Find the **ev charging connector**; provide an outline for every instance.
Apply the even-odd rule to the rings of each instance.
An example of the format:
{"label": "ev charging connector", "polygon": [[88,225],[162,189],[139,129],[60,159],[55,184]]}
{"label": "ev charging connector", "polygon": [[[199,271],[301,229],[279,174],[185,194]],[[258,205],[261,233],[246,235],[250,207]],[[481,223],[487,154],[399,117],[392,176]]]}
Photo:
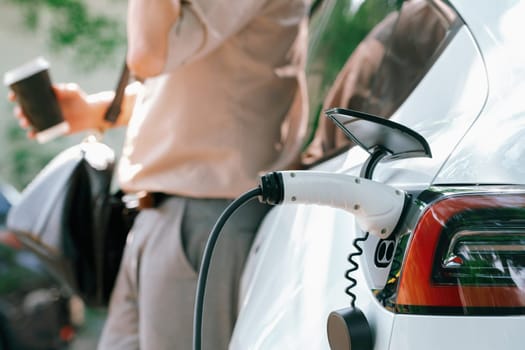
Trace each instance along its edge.
{"label": "ev charging connector", "polygon": [[271,205],[286,203],[311,204],[323,205],[342,209],[353,214],[360,228],[364,231],[377,236],[382,239],[387,238],[395,229],[403,211],[406,197],[405,192],[379,182],[345,174],[309,171],[282,171],[267,174],[261,177],[260,182],[261,192],[260,201]]}
{"label": "ev charging connector", "polygon": [[[281,171],[266,174],[261,177],[259,186],[245,193],[230,204],[220,216],[211,232],[203,254],[197,285],[194,319],[193,350],[201,350],[202,320],[205,286],[211,258],[214,247],[222,228],[227,220],[239,207],[252,198],[257,197],[260,202],[272,205],[287,203],[324,205],[345,210],[353,214],[361,229],[366,232],[365,238],[359,238],[354,241],[354,246],[360,249],[355,243],[360,240],[365,240],[369,233],[385,239],[393,233],[402,215],[406,197],[404,192],[387,185],[367,179],[344,174],[309,171]],[[350,308],[335,311],[330,314],[327,325],[329,341],[332,350],[372,350],[372,333],[365,315],[355,307],[355,295],[349,293],[353,298]]]}

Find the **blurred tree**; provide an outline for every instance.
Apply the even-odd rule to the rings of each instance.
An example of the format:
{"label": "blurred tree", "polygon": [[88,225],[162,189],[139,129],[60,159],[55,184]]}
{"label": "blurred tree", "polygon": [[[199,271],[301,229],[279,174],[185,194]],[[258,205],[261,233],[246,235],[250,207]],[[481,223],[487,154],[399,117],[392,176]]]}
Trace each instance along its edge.
{"label": "blurred tree", "polygon": [[[67,50],[72,53],[75,64],[87,69],[91,69],[110,58],[125,44],[124,16],[117,17],[111,15],[107,10],[102,14],[94,13],[90,0],[3,0],[15,5],[21,9],[24,24],[28,28],[35,31],[43,27],[48,30],[50,46],[53,50],[62,51]],[[43,14],[49,14],[50,18],[49,23],[43,23]]]}
{"label": "blurred tree", "polygon": [[[20,27],[34,32],[47,40],[50,51],[65,58],[79,70],[79,75],[96,73],[99,68],[120,66],[125,46],[125,0],[112,1],[108,0],[0,0],[0,7],[3,3],[20,11]],[[35,141],[27,139],[25,131],[20,128],[15,118],[6,118],[2,124],[0,150],[2,161],[0,169],[0,181],[7,181],[19,190],[23,189],[46,164],[63,149],[81,140],[82,135],[59,138],[39,147],[35,147]],[[2,115],[12,115],[12,106],[6,103],[7,109],[1,111]]]}
{"label": "blurred tree", "polygon": [[34,177],[38,171],[44,167],[59,150],[64,148],[63,141],[61,142],[58,140],[49,144],[44,147],[35,147],[35,142],[26,138],[25,131],[18,126],[13,117],[6,129],[3,133],[8,147],[5,157],[2,161],[2,180],[5,180],[19,190],[23,189]]}

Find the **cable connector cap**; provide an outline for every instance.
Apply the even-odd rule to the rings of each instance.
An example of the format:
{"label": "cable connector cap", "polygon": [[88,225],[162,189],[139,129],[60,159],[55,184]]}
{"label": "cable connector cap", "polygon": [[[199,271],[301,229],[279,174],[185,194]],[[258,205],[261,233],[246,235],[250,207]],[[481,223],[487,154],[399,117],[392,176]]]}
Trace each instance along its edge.
{"label": "cable connector cap", "polygon": [[259,197],[259,201],[266,204],[275,205],[279,204],[283,201],[284,195],[284,189],[282,175],[280,172],[273,172],[261,176],[260,181],[260,186],[262,194]]}

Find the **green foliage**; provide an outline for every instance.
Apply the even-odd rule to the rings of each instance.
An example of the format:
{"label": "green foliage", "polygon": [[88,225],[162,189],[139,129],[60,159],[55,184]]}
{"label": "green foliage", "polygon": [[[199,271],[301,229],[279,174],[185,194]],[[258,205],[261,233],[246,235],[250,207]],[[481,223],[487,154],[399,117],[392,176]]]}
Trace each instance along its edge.
{"label": "green foliage", "polygon": [[23,17],[23,23],[27,28],[35,31],[45,26],[42,22],[42,12],[50,13],[51,20],[47,28],[51,48],[56,51],[62,51],[67,48],[73,55],[73,61],[81,67],[88,69],[94,68],[99,64],[106,61],[125,44],[125,32],[123,19],[114,18],[106,14],[93,14],[85,0],[5,0],[16,5],[21,9]]}
{"label": "green foliage", "polygon": [[[104,64],[113,63],[112,58],[122,61],[122,51],[125,41],[124,14],[119,12],[121,18],[114,18],[109,11],[103,10],[101,14],[94,12],[94,1],[84,0],[0,0],[0,4],[11,4],[20,11],[20,26],[19,30],[24,28],[35,32],[46,37],[49,42],[49,47],[52,51],[68,58],[79,70],[92,71]],[[3,140],[1,144],[4,149],[0,150],[2,158],[0,169],[0,181],[8,182],[19,190],[23,189],[50,160],[61,151],[75,141],[74,137],[62,137],[43,145],[27,138],[25,131],[20,128],[15,118],[7,118],[2,124],[2,136]],[[2,115],[12,116],[11,105],[7,111],[2,111]]]}
{"label": "green foliage", "polygon": [[19,190],[23,189],[50,160],[64,147],[59,140],[45,145],[40,145],[34,140],[29,140],[25,134],[25,131],[18,126],[14,117],[13,121],[8,124],[4,132],[7,148],[5,156],[2,160],[2,170],[1,179],[9,183]]}

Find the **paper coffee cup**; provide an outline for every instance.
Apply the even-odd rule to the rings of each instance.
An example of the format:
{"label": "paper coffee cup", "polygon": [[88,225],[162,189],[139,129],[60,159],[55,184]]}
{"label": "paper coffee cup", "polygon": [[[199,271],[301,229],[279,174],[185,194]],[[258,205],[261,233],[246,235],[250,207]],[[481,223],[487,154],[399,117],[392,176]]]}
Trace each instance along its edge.
{"label": "paper coffee cup", "polygon": [[16,99],[30,123],[36,132],[36,138],[38,142],[44,143],[52,139],[65,134],[69,131],[69,127],[68,123],[64,121],[61,111],[52,87],[49,72],[49,64],[43,57],[39,57],[5,73],[4,76],[4,84],[10,88],[16,95]]}

